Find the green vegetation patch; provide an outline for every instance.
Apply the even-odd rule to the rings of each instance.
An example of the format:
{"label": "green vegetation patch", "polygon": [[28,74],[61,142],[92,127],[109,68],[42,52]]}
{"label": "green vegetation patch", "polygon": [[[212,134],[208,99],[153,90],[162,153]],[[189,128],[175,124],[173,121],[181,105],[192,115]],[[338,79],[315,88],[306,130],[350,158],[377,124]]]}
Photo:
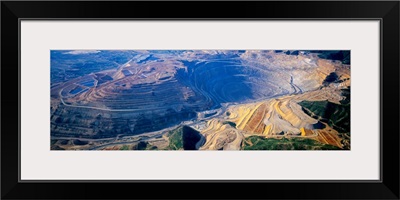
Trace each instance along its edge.
{"label": "green vegetation patch", "polygon": [[183,129],[182,127],[178,127],[178,128],[168,132],[167,135],[169,138],[169,144],[167,149],[170,150],[176,150],[183,149],[183,145],[182,134],[183,133],[182,129]]}
{"label": "green vegetation patch", "polygon": [[251,136],[246,138],[242,146],[242,150],[342,150],[338,147],[326,144],[323,144],[317,141],[311,139],[305,138],[284,138],[284,137],[280,139],[260,137],[261,136]]}
{"label": "green vegetation patch", "polygon": [[181,126],[174,130],[168,132],[167,135],[169,138],[169,146],[168,144],[167,150],[197,150],[196,147],[197,142],[202,138],[201,134],[197,131],[187,126]]}
{"label": "green vegetation patch", "polygon": [[121,150],[129,150],[129,147],[127,145],[123,145],[120,149]]}
{"label": "green vegetation patch", "polygon": [[236,128],[236,123],[229,121],[224,121],[223,124],[228,124],[234,128]]}
{"label": "green vegetation patch", "polygon": [[326,123],[337,131],[342,133],[346,133],[350,132],[350,104],[340,105],[342,104],[337,104],[327,101],[303,101],[298,104],[303,107],[303,111],[307,114],[314,118]]}

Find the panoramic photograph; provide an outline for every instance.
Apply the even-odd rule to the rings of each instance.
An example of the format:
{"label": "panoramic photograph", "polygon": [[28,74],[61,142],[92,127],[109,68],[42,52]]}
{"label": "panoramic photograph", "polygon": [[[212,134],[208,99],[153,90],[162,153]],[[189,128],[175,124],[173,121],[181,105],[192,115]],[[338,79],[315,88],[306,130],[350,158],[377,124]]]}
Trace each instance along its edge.
{"label": "panoramic photograph", "polygon": [[50,50],[51,97],[50,106],[50,150],[144,150],[148,151],[219,150],[287,150],[350,150],[350,50],[344,50],[189,50]]}

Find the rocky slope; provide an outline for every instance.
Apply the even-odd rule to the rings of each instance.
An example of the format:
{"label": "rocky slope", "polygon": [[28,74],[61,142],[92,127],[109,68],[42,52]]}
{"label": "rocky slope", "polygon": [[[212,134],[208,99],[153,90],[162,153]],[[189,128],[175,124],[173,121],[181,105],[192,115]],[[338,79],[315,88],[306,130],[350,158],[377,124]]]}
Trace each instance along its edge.
{"label": "rocky slope", "polygon": [[307,51],[230,51],[218,50],[206,51],[195,50],[191,51],[150,51],[136,52],[129,61],[111,69],[86,73],[76,78],[52,85],[51,90],[51,137],[100,139],[134,135],[163,130],[189,120],[196,121],[200,113],[212,109],[224,110],[223,116],[209,117],[203,128],[198,128],[206,140],[200,149],[222,149],[227,150],[240,149],[245,138],[255,134],[265,137],[309,137],[320,142],[341,147],[342,139],[336,129],[331,128],[332,124],[319,120],[310,112],[306,112],[300,102],[307,101],[327,101],[338,104],[345,98],[341,93],[341,89],[350,87],[350,66],[338,60],[329,60],[321,58],[318,54]]}

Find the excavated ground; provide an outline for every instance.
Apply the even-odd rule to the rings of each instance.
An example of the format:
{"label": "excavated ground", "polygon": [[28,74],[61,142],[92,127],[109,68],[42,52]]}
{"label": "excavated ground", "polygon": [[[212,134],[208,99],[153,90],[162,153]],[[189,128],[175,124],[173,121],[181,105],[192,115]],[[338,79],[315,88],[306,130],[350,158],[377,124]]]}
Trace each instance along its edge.
{"label": "excavated ground", "polygon": [[[305,113],[299,102],[304,101],[328,101],[339,104],[343,97],[339,91],[350,86],[350,67],[339,62],[321,59],[315,54],[288,55],[271,51],[221,52],[190,51],[178,54],[149,53],[145,56],[133,58],[117,68],[93,73],[58,84],[51,88],[51,134],[53,138],[66,138],[109,139],[117,137],[114,141],[119,141],[119,137],[129,136],[158,131],[164,133],[163,129],[191,121],[191,126],[195,127],[203,122],[196,121],[198,113],[214,109],[225,111],[209,118],[200,130],[206,141],[199,149],[218,149],[231,150],[240,149],[244,138],[253,135],[260,135],[264,137],[305,137],[336,146],[341,147],[341,138],[336,130]],[[87,148],[98,143],[92,141],[87,144],[76,145],[72,143],[62,144],[56,142],[61,148]],[[152,141],[156,146],[165,148],[167,139],[159,139]],[[328,76],[337,78],[331,83],[325,82]],[[113,149],[112,145],[103,149]],[[118,144],[121,148],[124,144]]]}

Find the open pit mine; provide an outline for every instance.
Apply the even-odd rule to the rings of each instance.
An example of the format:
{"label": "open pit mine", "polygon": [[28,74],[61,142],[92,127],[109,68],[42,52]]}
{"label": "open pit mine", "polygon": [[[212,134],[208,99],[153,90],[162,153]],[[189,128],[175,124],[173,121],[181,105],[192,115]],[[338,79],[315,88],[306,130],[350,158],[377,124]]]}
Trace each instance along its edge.
{"label": "open pit mine", "polygon": [[50,121],[51,133],[50,150],[56,150],[350,150],[350,51],[289,50],[57,50],[51,50],[51,88]]}

